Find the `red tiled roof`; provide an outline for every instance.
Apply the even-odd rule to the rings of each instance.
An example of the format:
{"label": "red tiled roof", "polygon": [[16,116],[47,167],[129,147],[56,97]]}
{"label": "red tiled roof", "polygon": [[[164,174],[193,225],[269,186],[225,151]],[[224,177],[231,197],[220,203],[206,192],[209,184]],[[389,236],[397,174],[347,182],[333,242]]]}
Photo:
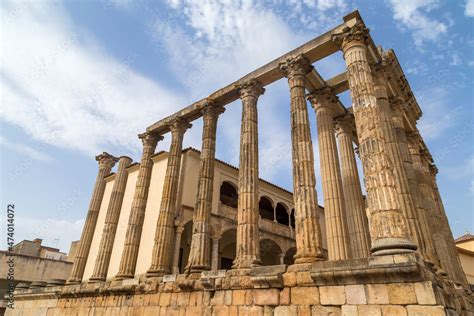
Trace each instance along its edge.
{"label": "red tiled roof", "polygon": [[474,235],[473,235],[468,232],[467,231],[464,235],[459,237],[460,238],[455,239],[455,243],[458,243],[467,241],[474,240]]}

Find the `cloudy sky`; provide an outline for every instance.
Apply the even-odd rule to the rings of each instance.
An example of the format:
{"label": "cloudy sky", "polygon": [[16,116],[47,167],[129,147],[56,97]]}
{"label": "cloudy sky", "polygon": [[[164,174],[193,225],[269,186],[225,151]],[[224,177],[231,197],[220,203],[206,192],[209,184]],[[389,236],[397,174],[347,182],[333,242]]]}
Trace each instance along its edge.
{"label": "cloudy sky", "polygon": [[[366,1],[336,0],[198,1],[178,0],[157,2],[117,0],[46,2],[1,1],[0,80],[1,104],[0,108],[1,200],[3,209],[9,202],[16,205],[16,240],[43,238],[45,243],[67,251],[72,240],[79,239],[97,170],[94,156],[104,150],[117,155],[128,155],[139,161],[141,144],[135,136],[156,121],[232,82],[254,69],[341,23],[343,16],[355,9],[359,10],[377,44],[395,50],[424,114],[418,125],[440,170],[438,182],[454,235],[459,236],[467,230],[473,232],[474,190],[473,92],[474,66],[474,1],[402,0]],[[260,176],[291,190],[289,95],[286,82],[282,80],[269,86],[259,103]],[[228,105],[219,122],[217,157],[237,165],[240,127],[240,103],[235,102]],[[345,71],[341,53],[314,64],[325,79]],[[200,148],[201,124],[199,119],[185,136],[184,145]],[[320,203],[322,196],[314,113],[310,111],[316,160],[317,187]],[[3,211],[0,249],[5,247],[5,211]],[[168,135],[157,149],[166,150],[170,144]],[[340,98],[346,106],[350,106],[350,97],[345,93]]]}

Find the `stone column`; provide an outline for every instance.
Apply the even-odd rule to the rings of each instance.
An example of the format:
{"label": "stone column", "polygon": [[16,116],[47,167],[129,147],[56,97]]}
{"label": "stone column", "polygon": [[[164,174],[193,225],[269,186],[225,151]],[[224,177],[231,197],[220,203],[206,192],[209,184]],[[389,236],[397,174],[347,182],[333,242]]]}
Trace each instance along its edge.
{"label": "stone column", "polygon": [[167,166],[164,183],[160,209],[158,217],[153,250],[152,263],[147,272],[148,277],[160,276],[171,272],[171,268],[173,252],[173,246],[174,222],[176,214],[176,207],[182,151],[182,145],[184,133],[192,125],[181,118],[176,118],[170,125],[171,134],[172,138],[167,162]]}
{"label": "stone column", "polygon": [[448,257],[450,261],[449,265],[451,266],[451,276],[455,282],[461,285],[467,285],[468,283],[467,279],[461,264],[461,260],[459,258],[450,225],[444,209],[443,202],[441,198],[436,180],[436,175],[438,172],[438,168],[433,164],[429,163],[429,170],[428,177],[431,189],[432,189],[432,195],[434,198],[435,206],[438,213],[439,222],[444,236],[445,245],[447,245],[448,252]]}
{"label": "stone column", "polygon": [[285,255],[284,253],[280,253],[279,255],[278,253],[279,263],[280,265],[284,265],[284,261]]}
{"label": "stone column", "polygon": [[420,227],[420,239],[421,237],[423,247],[420,247],[420,251],[425,259],[435,264],[439,267],[439,261],[435,252],[433,241],[430,231],[429,223],[430,217],[428,210],[424,206],[422,193],[420,191],[420,185],[419,180],[416,176],[411,153],[410,152],[406,132],[403,120],[403,109],[405,102],[400,98],[390,98],[390,104],[392,111],[392,121],[403,161],[410,192],[416,209],[416,217]]}
{"label": "stone column", "polygon": [[179,258],[181,241],[181,237],[184,230],[184,226],[176,226],[175,231],[174,245],[173,260],[172,269],[172,273],[177,274],[181,273],[180,272],[179,267]]}
{"label": "stone column", "polygon": [[115,163],[118,159],[105,152],[95,157],[99,164],[99,168],[88,211],[81,237],[78,251],[76,256],[68,283],[80,283],[82,280],[85,267],[88,257],[100,209],[106,185],[105,178],[110,172]]}
{"label": "stone column", "polygon": [[139,249],[145,212],[149,190],[153,162],[151,158],[155,151],[156,147],[158,141],[164,138],[158,135],[147,133],[138,135],[143,144],[143,151],[137,178],[133,200],[126,233],[125,241],[118,273],[115,278],[117,279],[132,278],[134,277]]}
{"label": "stone column", "polygon": [[388,97],[388,86],[386,68],[383,63],[373,66],[374,89],[377,100],[377,107],[380,113],[379,122],[379,127],[383,137],[389,158],[393,167],[395,186],[397,191],[400,208],[407,220],[408,229],[410,233],[410,239],[417,247],[419,252],[424,254],[424,244],[422,239],[420,226],[414,202],[411,193],[398,139],[392,120],[393,113],[390,108]]}
{"label": "stone column", "polygon": [[212,246],[211,263],[211,270],[213,270],[214,271],[219,269],[219,243],[220,237],[213,237],[211,238],[212,242]]}
{"label": "stone column", "polygon": [[242,115],[240,145],[239,178],[239,189],[237,222],[237,234],[236,257],[233,264],[233,268],[237,269],[250,268],[261,264],[260,258],[259,241],[259,228],[258,224],[259,216],[259,189],[258,185],[259,177],[258,152],[258,126],[257,103],[258,97],[264,93],[264,89],[259,82],[253,80],[239,85],[240,98],[242,102]]}
{"label": "stone column", "polygon": [[336,135],[338,140],[342,175],[342,179],[348,225],[349,236],[353,258],[364,258],[369,256],[370,250],[370,239],[367,215],[365,211],[365,205],[360,182],[353,145],[353,140],[355,127],[353,121],[353,117],[350,113],[336,119]]}
{"label": "stone column", "polygon": [[131,163],[132,159],[125,156],[120,157],[109,204],[107,211],[101,240],[93,274],[90,279],[90,281],[105,281],[109,265],[119,219],[124,195],[128,177],[128,173],[126,169]]}
{"label": "stone column", "polygon": [[360,21],[342,33],[333,36],[333,41],[341,46],[346,64],[349,84],[351,94],[359,144],[359,149],[364,171],[368,200],[368,207],[370,214],[370,231],[372,242],[372,255],[396,254],[415,251],[416,247],[411,240],[406,218],[400,208],[395,182],[394,166],[388,154],[388,150],[384,140],[384,131],[379,124],[382,114],[378,106],[372,75],[367,57],[367,47],[368,31]]}
{"label": "stone column", "polygon": [[289,58],[280,64],[280,68],[288,79],[291,100],[290,104],[291,112],[293,186],[294,192],[293,194],[295,213],[296,253],[294,258],[296,264],[305,263],[310,263],[315,261],[324,259],[324,254],[322,248],[321,230],[319,225],[317,195],[315,187],[316,183],[314,168],[314,158],[313,147],[310,132],[310,127],[305,96],[305,92],[306,74],[310,72],[312,68],[311,63],[303,56],[301,55],[293,58]]}
{"label": "stone column", "polygon": [[328,255],[328,260],[345,260],[350,258],[350,246],[348,238],[347,219],[344,201],[344,196],[342,184],[338,153],[334,130],[334,109],[337,105],[337,100],[335,96],[329,88],[324,88],[320,90],[312,92],[308,97],[316,113],[318,137],[318,144],[320,156],[320,163],[324,201]]}
{"label": "stone column", "polygon": [[199,272],[205,270],[209,270],[211,266],[209,261],[210,257],[210,222],[212,207],[213,186],[215,153],[216,145],[216,135],[217,121],[219,114],[224,111],[224,107],[217,107],[210,102],[203,110],[203,119],[202,148],[201,152],[199,176],[195,210],[193,214],[193,232],[188,263],[186,269],[187,272]]}

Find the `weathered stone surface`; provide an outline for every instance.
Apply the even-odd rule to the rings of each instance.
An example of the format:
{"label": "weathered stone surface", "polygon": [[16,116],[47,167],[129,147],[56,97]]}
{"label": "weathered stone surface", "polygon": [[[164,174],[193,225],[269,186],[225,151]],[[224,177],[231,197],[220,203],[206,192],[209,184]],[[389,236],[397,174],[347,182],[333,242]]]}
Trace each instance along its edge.
{"label": "weathered stone surface", "polygon": [[367,284],[366,287],[367,300],[368,304],[389,304],[389,299],[388,294],[387,285],[383,284]]}
{"label": "weathered stone surface", "polygon": [[311,308],[311,315],[318,316],[340,316],[341,314],[341,308],[337,307],[324,306],[316,305]]}
{"label": "weathered stone surface", "polygon": [[318,288],[314,287],[294,287],[292,288],[291,289],[291,304],[300,305],[312,305],[319,304],[320,301]]}
{"label": "weathered stone surface", "polygon": [[417,302],[413,284],[410,283],[406,284],[387,284],[389,299],[389,303],[392,304],[404,304],[402,305],[414,304]]}
{"label": "weathered stone surface", "polygon": [[253,300],[254,304],[259,305],[269,305],[274,306],[279,304],[279,290],[277,289],[258,289],[253,291],[253,295],[254,299]]}
{"label": "weathered stone surface", "polygon": [[431,282],[418,282],[414,283],[414,288],[418,304],[425,305],[436,305],[437,303],[435,295],[432,284]]}
{"label": "weathered stone surface", "polygon": [[382,316],[406,316],[407,314],[406,308],[403,306],[398,306],[389,305],[385,306],[381,306]]}
{"label": "weathered stone surface", "polygon": [[344,305],[346,302],[345,286],[325,286],[319,288],[320,294],[321,304],[324,305]]}
{"label": "weathered stone surface", "polygon": [[347,304],[353,305],[360,304],[367,304],[367,302],[364,285],[346,285],[345,288],[346,298]]}
{"label": "weathered stone surface", "polygon": [[428,306],[412,305],[408,305],[407,308],[408,316],[423,316],[427,315],[434,316],[443,316],[445,315],[445,311],[443,307],[441,306]]}
{"label": "weathered stone surface", "polygon": [[381,307],[376,305],[359,305],[357,306],[359,315],[370,316],[380,316],[382,315],[381,311]]}

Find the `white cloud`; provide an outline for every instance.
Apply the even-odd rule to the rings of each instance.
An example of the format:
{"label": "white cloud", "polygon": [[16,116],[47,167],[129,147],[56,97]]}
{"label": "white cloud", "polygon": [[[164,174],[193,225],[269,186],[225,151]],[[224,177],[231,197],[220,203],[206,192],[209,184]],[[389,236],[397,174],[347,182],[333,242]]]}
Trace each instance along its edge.
{"label": "white cloud", "polygon": [[448,25],[436,19],[432,19],[427,15],[430,11],[438,7],[438,0],[390,0],[389,2],[394,13],[394,19],[400,22],[401,26],[406,29],[411,30],[416,46],[421,47],[425,41],[437,41],[441,36],[447,32]]}
{"label": "white cloud", "polygon": [[23,3],[5,2],[3,6],[1,57],[1,100],[0,119],[21,127],[34,139],[60,147],[78,150],[88,154],[92,154],[115,147],[130,151],[138,148],[139,144],[136,134],[144,131],[145,127],[182,105],[182,97],[132,70],[131,66],[140,56],[131,54],[122,60],[118,60],[106,53],[98,43],[79,28],[68,18],[68,14],[60,4],[38,3],[33,2]]}
{"label": "white cloud", "polygon": [[38,148],[34,148],[30,146],[18,143],[12,142],[0,135],[0,145],[1,145],[10,150],[13,150],[23,155],[26,155],[27,158],[40,161],[49,162],[53,161],[53,158],[51,156],[44,152],[44,149],[40,147]]}
{"label": "white cloud", "polygon": [[465,10],[464,12],[465,16],[470,17],[474,17],[474,0],[467,0],[466,3]]}

